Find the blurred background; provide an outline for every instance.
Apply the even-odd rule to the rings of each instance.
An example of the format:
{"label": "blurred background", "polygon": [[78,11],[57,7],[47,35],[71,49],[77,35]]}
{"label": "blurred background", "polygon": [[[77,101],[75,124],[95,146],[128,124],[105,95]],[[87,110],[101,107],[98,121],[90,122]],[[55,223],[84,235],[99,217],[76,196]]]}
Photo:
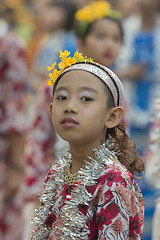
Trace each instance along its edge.
{"label": "blurred background", "polygon": [[[55,134],[50,120],[49,105],[52,100],[50,88],[46,84],[48,77],[47,66],[58,60],[60,49],[70,51],[72,55],[78,47],[74,21],[74,15],[77,10],[92,1],[90,0],[0,0],[0,240],[25,240],[29,238],[33,227],[30,223],[32,218],[31,212],[39,205],[37,194],[41,193],[45,176],[49,168],[64,147],[64,143]],[[138,146],[141,155],[146,163],[149,161],[148,150],[149,137],[155,109],[154,102],[160,91],[160,0],[110,0],[112,8],[121,12],[124,37],[123,44],[115,66],[115,71],[123,82],[129,107],[127,111],[128,133]],[[146,176],[138,182],[143,194],[145,203],[145,218],[143,240],[152,240],[152,229],[155,206],[155,200],[158,195],[158,191]],[[153,238],[159,240],[160,238]]]}

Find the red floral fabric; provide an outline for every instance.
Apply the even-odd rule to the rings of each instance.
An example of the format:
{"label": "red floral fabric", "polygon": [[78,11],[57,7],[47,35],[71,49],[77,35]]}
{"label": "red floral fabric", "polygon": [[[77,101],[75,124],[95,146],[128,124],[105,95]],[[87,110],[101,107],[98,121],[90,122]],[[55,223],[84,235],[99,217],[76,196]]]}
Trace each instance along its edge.
{"label": "red floral fabric", "polygon": [[5,136],[11,132],[19,132],[20,134],[24,134],[28,127],[26,121],[25,108],[25,104],[24,97],[27,89],[28,83],[27,85],[28,79],[26,57],[26,51],[25,46],[23,40],[18,37],[13,32],[8,30],[7,24],[5,24],[6,28],[4,29],[3,34],[0,30],[0,239],[7,240],[20,240],[22,237],[22,223],[23,225],[22,215],[23,201],[21,196],[17,196],[8,203],[7,208],[4,208],[3,194],[4,190],[4,184],[8,171],[8,167],[10,163],[9,154],[9,141]]}
{"label": "red floral fabric", "polygon": [[[142,238],[144,215],[144,203],[142,195],[140,190],[133,177],[129,171],[122,165],[116,164],[111,164],[107,166],[99,177],[96,184],[93,186],[86,186],[87,191],[92,194],[92,199],[89,204],[89,206],[83,205],[79,205],[79,211],[83,213],[86,217],[86,221],[82,230],[80,234],[80,239],[100,240],[115,239],[121,239],[125,240],[132,239],[137,240]],[[67,195],[71,195],[74,187],[64,184],[63,189],[57,189],[55,197],[55,204],[52,209],[52,211],[46,220],[45,224],[51,231],[49,239],[51,240],[54,239],[56,226],[60,224],[63,230],[63,213],[61,212],[65,203]],[[50,178],[54,181],[53,176],[53,170],[50,170],[48,175],[46,179],[46,184]]]}
{"label": "red floral fabric", "polygon": [[27,89],[28,83],[27,65],[26,60],[26,53],[23,41],[18,38],[13,32],[8,31],[5,35],[0,37],[0,133],[5,133],[9,131],[13,131],[24,132],[26,129],[26,125],[25,121],[26,117],[24,113],[24,95]]}

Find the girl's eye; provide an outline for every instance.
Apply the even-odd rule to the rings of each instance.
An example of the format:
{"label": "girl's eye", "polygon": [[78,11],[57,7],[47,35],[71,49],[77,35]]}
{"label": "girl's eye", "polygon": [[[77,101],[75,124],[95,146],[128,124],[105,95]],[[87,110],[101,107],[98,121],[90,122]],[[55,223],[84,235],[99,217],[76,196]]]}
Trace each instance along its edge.
{"label": "girl's eye", "polygon": [[113,39],[114,43],[115,41],[116,43],[121,41],[120,37],[116,36],[114,36]]}
{"label": "girl's eye", "polygon": [[86,102],[93,101],[93,98],[85,96],[81,98],[82,100]]}
{"label": "girl's eye", "polygon": [[60,95],[55,98],[58,100],[62,100],[63,101],[67,99],[68,98],[64,95]]}

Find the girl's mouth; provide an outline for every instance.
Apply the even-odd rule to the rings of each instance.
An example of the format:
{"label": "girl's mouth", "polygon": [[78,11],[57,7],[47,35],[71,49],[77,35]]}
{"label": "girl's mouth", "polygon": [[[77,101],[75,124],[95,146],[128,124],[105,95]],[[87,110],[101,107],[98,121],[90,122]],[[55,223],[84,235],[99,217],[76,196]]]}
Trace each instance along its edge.
{"label": "girl's mouth", "polygon": [[112,58],[112,54],[109,52],[107,52],[103,55],[107,58]]}
{"label": "girl's mouth", "polygon": [[78,125],[78,121],[77,123],[73,118],[69,117],[65,117],[62,121],[61,123],[63,127],[69,128],[74,127]]}

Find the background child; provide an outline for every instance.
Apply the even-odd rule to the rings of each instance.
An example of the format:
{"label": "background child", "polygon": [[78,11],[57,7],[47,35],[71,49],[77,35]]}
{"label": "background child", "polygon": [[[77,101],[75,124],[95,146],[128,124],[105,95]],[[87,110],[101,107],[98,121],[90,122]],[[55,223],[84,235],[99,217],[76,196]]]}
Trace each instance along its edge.
{"label": "background child", "polygon": [[[23,40],[13,32],[10,25],[7,22],[0,18],[0,239],[7,240],[20,240],[22,236],[22,213],[23,205],[22,196],[19,195],[19,189],[23,181],[23,176],[25,163],[24,158],[24,147],[23,143],[25,134],[27,129],[26,116],[26,111],[24,97],[26,94],[28,86],[28,77],[26,55],[26,48]],[[0,9],[0,17],[7,11],[7,8],[1,0]]]}
{"label": "background child", "polygon": [[[151,124],[153,113],[154,99],[157,95],[157,91],[160,80],[160,49],[159,45],[160,39],[160,26],[159,28],[160,18],[159,9],[160,1],[156,0],[138,0],[133,2],[137,2],[138,11],[129,18],[123,21],[124,37],[124,43],[118,64],[121,69],[116,70],[117,75],[123,80],[127,100],[130,107],[127,115],[128,117],[130,128],[130,135],[131,137],[139,148],[139,151],[142,157],[148,143],[150,123]],[[154,186],[148,183],[144,177],[141,187],[145,203],[145,210],[144,229],[143,238],[146,240],[152,239],[151,234],[152,219],[154,211],[156,194]]]}
{"label": "background child", "polygon": [[76,50],[75,45],[75,37],[71,30],[72,30],[72,25],[74,17],[75,9],[74,5],[70,1],[66,0],[39,0],[34,3],[37,19],[37,31],[35,34],[35,36],[28,47],[29,64],[31,76],[32,81],[31,84],[37,91],[37,87],[41,84],[39,83],[43,81],[48,77],[47,68],[48,64],[52,63],[53,61],[57,61],[59,53],[59,49],[68,49],[73,52]]}
{"label": "background child", "polygon": [[42,205],[35,219],[37,222],[37,227],[33,234],[32,239],[108,239],[111,237],[127,239],[130,238],[141,239],[143,230],[144,204],[141,192],[133,177],[136,173],[140,173],[144,171],[144,164],[141,160],[134,144],[127,135],[121,122],[123,115],[123,105],[124,101],[123,88],[121,83],[117,76],[109,69],[101,65],[83,57],[80,53],[76,52],[73,58],[69,57],[69,53],[66,51],[60,54],[61,61],[59,65],[60,71],[56,71],[54,63],[49,70],[54,70],[50,75],[51,79],[49,85],[55,84],[53,88],[53,102],[50,107],[52,116],[52,120],[55,131],[65,140],[69,142],[70,151],[60,158],[60,164],[52,167],[46,179],[44,192],[41,198]]}
{"label": "background child", "polygon": [[123,41],[123,32],[121,23],[120,19],[121,15],[119,12],[112,10],[110,4],[106,1],[99,1],[97,2],[92,2],[88,5],[77,11],[75,15],[75,19],[77,20],[75,24],[75,30],[77,35],[78,43],[78,47],[81,52],[87,57],[91,57],[97,62],[101,64],[110,68],[113,68],[120,51]]}
{"label": "background child", "polygon": [[[146,175],[148,182],[155,188],[156,186],[157,192],[157,196],[156,207],[154,213],[152,228],[152,240],[156,240],[160,239],[160,231],[159,227],[160,217],[160,97],[156,98],[155,105],[155,111],[154,120],[150,128],[150,135],[148,147],[145,154],[146,166]],[[160,88],[156,89],[160,91]]]}

